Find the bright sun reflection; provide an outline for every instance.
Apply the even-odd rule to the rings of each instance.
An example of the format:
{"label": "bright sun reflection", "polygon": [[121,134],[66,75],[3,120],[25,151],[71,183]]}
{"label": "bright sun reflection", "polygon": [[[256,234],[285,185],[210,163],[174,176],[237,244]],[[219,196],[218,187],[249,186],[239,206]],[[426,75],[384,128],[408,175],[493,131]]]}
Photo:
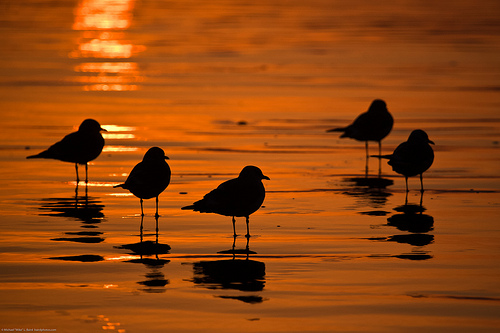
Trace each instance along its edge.
{"label": "bright sun reflection", "polygon": [[[75,21],[72,29],[82,31],[76,50],[70,53],[70,58],[78,59],[83,58],[97,60],[78,64],[74,71],[82,75],[76,77],[74,81],[85,84],[83,89],[87,91],[129,91],[138,89],[138,83],[143,81],[137,63],[123,60],[129,59],[134,55],[145,50],[144,46],[134,44],[130,41],[126,40],[124,31],[130,27],[133,17],[132,12],[135,0],[80,0],[75,13]],[[100,59],[107,60],[103,62],[96,61]]]}

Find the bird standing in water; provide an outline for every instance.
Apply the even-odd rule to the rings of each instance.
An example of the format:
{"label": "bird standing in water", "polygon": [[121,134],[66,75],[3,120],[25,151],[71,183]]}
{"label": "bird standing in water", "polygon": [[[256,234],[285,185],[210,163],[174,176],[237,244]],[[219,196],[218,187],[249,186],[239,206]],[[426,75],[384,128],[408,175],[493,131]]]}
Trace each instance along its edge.
{"label": "bird standing in water", "polygon": [[183,210],[191,210],[203,213],[214,213],[226,216],[231,216],[233,225],[233,234],[236,238],[235,221],[235,217],[246,217],[247,234],[246,237],[250,237],[249,228],[249,216],[260,208],[265,198],[265,189],[261,179],[271,179],[265,176],[259,168],[255,166],[245,166],[240,173],[238,177],[224,182],[207,194],[200,200],[188,206],[182,207]]}
{"label": "bird standing in water", "polygon": [[343,132],[340,138],[346,137],[365,142],[366,157],[368,158],[368,141],[376,141],[379,145],[379,156],[381,153],[381,141],[391,132],[394,121],[392,116],[387,109],[386,102],[380,99],[375,99],[371,104],[368,110],[357,117],[349,126],[327,130],[327,132]]}
{"label": "bird standing in water", "polygon": [[113,187],[120,187],[128,190],[137,197],[140,198],[141,212],[141,216],[144,216],[143,205],[143,200],[156,197],[156,212],[155,216],[159,218],[158,209],[158,196],[166,189],[170,182],[171,172],[169,165],[165,160],[169,159],[161,148],[157,147],[151,147],[145,154],[142,161],[137,164],[132,170],[124,183]]}
{"label": "bird standing in water", "polygon": [[430,168],[434,160],[434,153],[432,147],[428,144],[434,144],[434,142],[429,139],[427,133],[422,130],[419,129],[412,131],[407,141],[403,142],[394,150],[393,154],[381,156],[383,158],[389,158],[388,164],[391,165],[393,170],[405,177],[406,188],[406,192],[408,192],[408,178],[416,175],[420,175],[421,190],[422,194],[424,192],[423,183],[423,173]]}
{"label": "bird standing in water", "polygon": [[93,160],[99,156],[104,146],[104,139],[100,132],[105,131],[95,119],[86,119],[81,124],[77,132],[74,132],[67,135],[60,141],[54,144],[44,151],[35,155],[28,156],[27,159],[40,158],[62,160],[60,161],[75,163],[77,186],[79,182],[78,164],[85,165],[86,176],[85,183],[88,183],[88,162]]}

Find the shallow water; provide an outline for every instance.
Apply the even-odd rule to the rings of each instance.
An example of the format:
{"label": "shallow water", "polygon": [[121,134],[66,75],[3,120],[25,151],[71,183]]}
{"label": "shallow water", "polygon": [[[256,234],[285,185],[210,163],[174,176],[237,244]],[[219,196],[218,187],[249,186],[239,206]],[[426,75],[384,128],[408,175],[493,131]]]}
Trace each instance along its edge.
{"label": "shallow water", "polygon": [[[341,1],[255,1],[248,3],[225,1],[171,3],[159,1],[24,1],[2,1],[0,13],[0,115],[0,210],[2,217],[0,239],[0,330],[37,330],[64,332],[200,332],[444,332],[495,332],[500,324],[500,218],[499,140],[500,8],[496,1],[440,3],[420,1],[390,1],[382,5],[360,0],[346,4]],[[395,119],[394,129],[383,142],[383,153],[389,153],[416,128],[424,128],[435,143],[435,163],[424,175],[425,194],[420,197],[418,178],[412,178],[406,205],[404,180],[382,162],[380,180],[378,159],[369,159],[369,175],[365,175],[364,144],[324,131],[347,124],[376,98],[384,98]],[[264,207],[251,216],[249,242],[242,236],[233,239],[230,218],[180,210],[250,164],[259,166],[268,177]],[[75,129],[86,118],[96,118],[107,131],[105,151],[89,166],[90,183],[76,185],[73,165],[51,160],[25,160],[26,156],[41,151]],[[113,185],[122,182],[150,146],[161,146],[170,158],[173,182],[160,197],[159,235],[155,233],[154,200],[146,201],[142,245],[139,229],[141,222],[139,200]],[[238,219],[237,233],[244,235],[245,222]]]}

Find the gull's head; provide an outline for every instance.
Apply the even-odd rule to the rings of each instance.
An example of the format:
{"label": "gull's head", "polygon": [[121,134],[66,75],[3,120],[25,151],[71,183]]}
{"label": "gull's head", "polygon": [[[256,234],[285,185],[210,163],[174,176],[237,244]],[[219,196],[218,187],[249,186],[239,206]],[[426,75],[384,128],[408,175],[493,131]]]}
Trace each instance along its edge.
{"label": "gull's head", "polygon": [[413,131],[412,132],[408,138],[408,142],[428,143],[433,144],[434,144],[434,142],[430,140],[426,132],[422,130],[418,129]]}
{"label": "gull's head", "polygon": [[270,178],[264,175],[260,169],[258,167],[249,165],[251,166],[245,166],[242,170],[239,175],[239,178],[253,179],[260,180],[265,179],[270,180]]}
{"label": "gull's head", "polygon": [[162,161],[166,159],[170,159],[165,155],[164,150],[158,147],[152,147],[146,152],[143,158],[143,161]]}
{"label": "gull's head", "polygon": [[93,132],[108,131],[104,129],[103,129],[99,123],[96,120],[92,119],[87,119],[83,121],[79,127],[79,131],[86,132]]}
{"label": "gull's head", "polygon": [[373,100],[370,106],[368,111],[382,111],[387,110],[387,107],[385,101],[381,99],[376,99],[374,100]]}

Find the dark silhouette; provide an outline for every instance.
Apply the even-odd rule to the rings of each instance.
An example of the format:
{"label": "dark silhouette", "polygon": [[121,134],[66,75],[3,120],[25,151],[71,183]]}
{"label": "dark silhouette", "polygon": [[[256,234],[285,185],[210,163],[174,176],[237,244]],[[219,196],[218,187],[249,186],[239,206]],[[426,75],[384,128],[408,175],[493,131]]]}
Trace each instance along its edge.
{"label": "dark silhouette", "polygon": [[265,189],[261,179],[271,179],[265,176],[259,168],[254,166],[245,166],[242,170],[237,178],[226,181],[204,196],[204,198],[188,206],[182,207],[183,210],[191,210],[203,213],[214,213],[226,216],[231,216],[233,225],[233,235],[236,236],[235,223],[235,217],[246,217],[247,232],[246,237],[250,237],[249,228],[249,216],[260,208],[265,198]]}
{"label": "dark silhouette", "polygon": [[238,254],[246,254],[247,258],[248,258],[250,254],[256,254],[256,252],[250,250],[249,247],[249,242],[250,238],[248,237],[247,236],[246,247],[243,249],[236,249],[236,240],[237,236],[233,234],[233,241],[232,248],[228,250],[219,251],[218,253],[221,254],[232,254],[234,259],[237,253]]}
{"label": "dark silhouette", "polygon": [[336,128],[328,130],[326,132],[344,132],[340,137],[342,138],[346,137],[365,142],[366,157],[368,160],[368,141],[374,141],[379,143],[379,156],[381,153],[381,141],[391,132],[394,121],[392,116],[387,109],[386,102],[380,99],[375,99],[371,104],[368,110],[357,117],[352,124],[346,127]]}
{"label": "dark silhouette", "polygon": [[434,159],[434,153],[432,148],[429,144],[434,144],[434,142],[429,139],[427,133],[422,130],[419,129],[412,131],[407,141],[400,144],[391,155],[380,155],[376,157],[389,159],[388,164],[391,165],[394,171],[405,176],[406,192],[408,192],[408,178],[420,174],[421,192],[424,192],[423,183],[423,173],[430,168]]}
{"label": "dark silhouette", "polygon": [[194,284],[203,284],[209,289],[233,289],[243,291],[262,291],[265,284],[265,263],[248,259],[233,259],[210,261],[202,261],[194,264],[194,272],[195,276],[193,280]]}
{"label": "dark silhouette", "polygon": [[[404,204],[393,209],[399,213],[395,214],[387,219],[387,225],[396,227],[399,230],[408,233],[404,234],[394,235],[387,238],[386,241],[409,244],[420,248],[430,244],[434,242],[434,235],[428,234],[433,230],[434,220],[432,216],[422,213],[426,211],[426,209],[423,205],[423,192],[421,192],[419,204],[408,204],[407,197]],[[432,256],[420,250],[407,254],[396,256],[401,259],[418,260],[424,260],[431,259]]]}
{"label": "dark silhouette", "polygon": [[387,226],[395,227],[404,233],[385,237],[375,237],[369,239],[375,241],[394,242],[402,244],[408,244],[415,247],[410,253],[404,253],[400,255],[392,255],[388,256],[401,259],[412,260],[428,260],[434,257],[422,248],[434,242],[434,235],[428,233],[433,230],[434,221],[433,217],[422,213],[427,210],[423,205],[423,193],[421,192],[419,204],[409,204],[406,196],[404,205],[398,206],[393,209],[398,213],[387,218]]}
{"label": "dark silhouette", "polygon": [[79,196],[76,193],[75,196],[70,198],[50,198],[42,199],[41,203],[39,215],[44,216],[50,216],[65,217],[79,221],[82,223],[81,227],[87,229],[84,231],[66,232],[64,237],[51,238],[54,241],[65,241],[90,244],[103,242],[105,239],[102,232],[96,230],[98,225],[103,221],[104,215],[102,212],[104,206],[97,198],[86,196]]}
{"label": "dark silhouette", "polygon": [[[249,237],[247,240],[245,249],[235,249],[236,236],[234,236],[232,250],[219,251],[220,254],[233,254],[232,259],[228,259],[212,261],[203,261],[194,263],[193,267],[194,271],[194,277],[192,281],[196,284],[203,286],[209,289],[231,289],[246,292],[254,292],[263,291],[265,284],[265,263],[249,259],[249,254],[256,254],[249,249]],[[266,299],[257,295],[239,295],[237,296],[217,296],[224,299],[233,299],[252,304],[261,303]],[[241,254],[245,255],[245,259],[237,259],[236,254]]]}
{"label": "dark silhouette", "polygon": [[152,147],[145,154],[142,161],[137,164],[132,170],[124,183],[113,187],[120,187],[128,190],[137,197],[140,198],[141,211],[141,215],[144,216],[143,205],[143,199],[148,199],[156,197],[156,212],[155,216],[159,217],[158,208],[158,196],[169,186],[171,175],[171,171],[169,165],[165,160],[168,158],[160,147]]}
{"label": "dark silhouette", "polygon": [[[386,204],[388,196],[389,198],[393,194],[387,191],[387,186],[393,185],[393,180],[381,177],[367,177],[351,177],[343,179],[343,186],[349,188],[342,193],[359,199],[360,199],[362,206],[365,206],[367,200],[368,205],[374,208],[381,208]],[[380,211],[364,213],[362,213],[368,215],[380,215]]]}
{"label": "dark silhouette", "polygon": [[67,198],[48,198],[42,199],[39,215],[46,216],[55,216],[66,217],[81,221],[84,225],[85,228],[93,228],[103,220],[104,216],[102,212],[104,206],[97,197],[81,196],[76,195],[75,197]]}
{"label": "dark silhouette", "polygon": [[159,232],[158,227],[159,221],[159,216],[155,216],[156,224],[156,237],[155,241],[143,241],[143,221],[144,217],[141,215],[140,234],[140,242],[131,244],[123,245],[117,248],[131,250],[133,254],[144,255],[148,256],[151,255],[156,255],[157,258],[159,254],[168,254],[171,248],[168,244],[163,244],[159,243]]}
{"label": "dark silhouette", "polygon": [[[53,241],[73,242],[84,244],[96,244],[104,241],[103,232],[99,231],[98,226],[104,219],[103,209],[104,205],[100,202],[98,198],[86,196],[78,196],[78,192],[75,192],[75,196],[68,198],[59,197],[57,198],[46,198],[41,200],[41,205],[39,208],[39,216],[44,216],[63,217],[81,222],[80,227],[85,230],[79,231],[69,231],[65,232],[63,237],[50,238]],[[92,254],[86,254],[82,255],[76,255],[53,257],[47,259],[80,262],[94,262],[103,261],[104,257]],[[65,226],[72,225],[64,222]]]}
{"label": "dark silhouette", "polygon": [[60,141],[51,146],[46,150],[38,154],[29,156],[26,159],[39,158],[54,159],[68,162],[75,163],[76,177],[76,183],[79,184],[78,164],[85,165],[85,173],[86,171],[85,183],[88,183],[88,162],[93,160],[99,156],[104,146],[104,140],[100,132],[106,130],[102,128],[98,122],[92,119],[86,119],[81,124],[77,132],[74,132],[66,136]]}
{"label": "dark silhouette", "polygon": [[432,216],[422,213],[426,210],[422,205],[408,204],[404,204],[406,205],[399,206],[393,209],[401,213],[392,216],[387,219],[388,222],[387,225],[395,227],[401,231],[404,231],[412,233],[427,233],[433,230],[434,220]]}
{"label": "dark silhouette", "polygon": [[51,257],[47,259],[56,260],[70,261],[81,262],[97,262],[106,260],[102,256],[98,255],[78,255],[76,256]]}
{"label": "dark silhouette", "polygon": [[[140,242],[136,243],[127,244],[115,247],[115,248],[129,250],[128,254],[140,256],[138,257],[140,258],[128,260],[129,263],[140,263],[146,266],[150,270],[145,274],[146,280],[137,282],[137,283],[146,287],[147,288],[142,290],[149,293],[161,293],[165,291],[165,287],[170,281],[164,277],[166,276],[159,270],[171,261],[169,260],[160,258],[159,254],[168,254],[171,248],[168,244],[163,244],[159,243],[158,226],[158,221],[159,217],[155,215],[156,223],[156,237],[155,241],[144,241],[143,236],[143,216],[141,216]],[[154,255],[154,259],[150,257]]]}

